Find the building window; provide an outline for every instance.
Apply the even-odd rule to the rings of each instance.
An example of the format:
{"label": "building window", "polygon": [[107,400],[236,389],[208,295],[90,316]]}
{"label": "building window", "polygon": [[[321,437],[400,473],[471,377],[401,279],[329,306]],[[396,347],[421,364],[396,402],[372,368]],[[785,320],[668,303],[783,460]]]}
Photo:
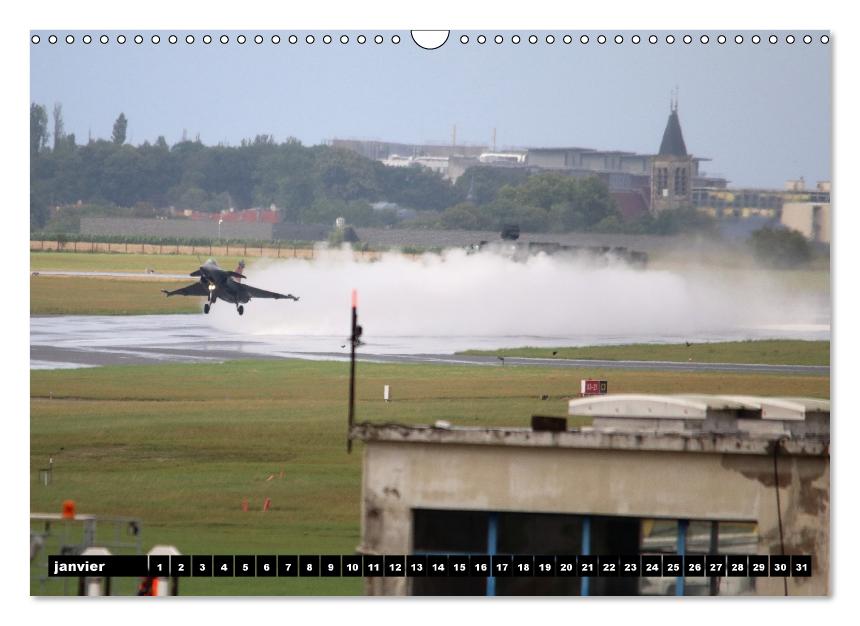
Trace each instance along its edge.
{"label": "building window", "polygon": [[656,188],[657,194],[655,195],[662,196],[663,194],[663,190],[668,188],[668,168],[657,168],[656,184]]}
{"label": "building window", "polygon": [[687,192],[687,172],[686,168],[676,168],[674,179],[675,196],[686,196]]}
{"label": "building window", "polygon": [[[413,513],[413,554],[506,555],[629,555],[686,554],[691,555],[756,554],[759,542],[757,525],[753,522],[702,520],[646,519],[638,517],[415,509]],[[755,579],[731,577],[544,577],[540,576],[487,578],[450,576],[437,578],[412,578],[412,595],[572,595],[739,595],[754,591]]]}

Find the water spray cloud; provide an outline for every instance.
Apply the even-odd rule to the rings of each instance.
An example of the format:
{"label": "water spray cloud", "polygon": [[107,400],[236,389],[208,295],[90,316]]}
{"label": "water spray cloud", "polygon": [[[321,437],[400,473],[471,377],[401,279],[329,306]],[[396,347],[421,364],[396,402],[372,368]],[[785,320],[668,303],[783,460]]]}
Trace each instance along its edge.
{"label": "water spray cloud", "polygon": [[[747,328],[829,321],[829,305],[818,298],[787,289],[772,275],[763,271],[742,273],[700,269],[681,272],[635,269],[619,263],[603,266],[559,257],[537,256],[520,263],[496,254],[472,254],[455,249],[440,255],[425,255],[418,259],[391,252],[374,262],[357,261],[346,251],[323,251],[313,260],[260,260],[250,263],[246,272],[254,286],[301,295],[300,303],[253,300],[241,322],[243,332],[254,334],[313,335],[342,335],[348,330],[350,293],[353,288],[359,291],[361,320],[369,336],[472,337],[582,337],[630,337],[630,341],[662,337],[722,333],[733,336]],[[210,322],[217,328],[235,331],[238,320],[228,304],[214,307]]]}

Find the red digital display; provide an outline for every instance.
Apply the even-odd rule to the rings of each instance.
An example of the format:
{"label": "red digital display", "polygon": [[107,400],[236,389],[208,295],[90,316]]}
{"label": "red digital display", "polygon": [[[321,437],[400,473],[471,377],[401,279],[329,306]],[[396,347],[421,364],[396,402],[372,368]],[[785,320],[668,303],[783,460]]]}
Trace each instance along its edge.
{"label": "red digital display", "polygon": [[581,382],[581,395],[585,396],[590,395],[603,395],[608,393],[608,381],[604,380],[583,379]]}

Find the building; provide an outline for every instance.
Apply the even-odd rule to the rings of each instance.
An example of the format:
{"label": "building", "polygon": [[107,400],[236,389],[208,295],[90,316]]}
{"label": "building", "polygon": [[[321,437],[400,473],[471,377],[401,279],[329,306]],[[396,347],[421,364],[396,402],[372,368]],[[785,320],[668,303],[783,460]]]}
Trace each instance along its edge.
{"label": "building", "polygon": [[184,216],[196,221],[203,220],[229,222],[263,223],[276,224],[281,222],[281,214],[273,204],[269,209],[253,208],[242,210],[229,209],[216,212],[187,209],[182,212]]}
{"label": "building", "polygon": [[[624,219],[635,219],[649,212],[654,215],[666,210],[693,208],[717,218],[725,235],[745,238],[754,229],[780,224],[784,205],[800,203],[813,203],[807,208],[791,207],[785,223],[802,224],[798,228],[814,241],[829,239],[830,181],[819,182],[814,190],[808,190],[802,177],[787,182],[784,189],[730,188],[725,177],[704,172],[700,164],[711,159],[694,156],[688,152],[680,123],[677,101],[673,101],[657,154],[641,154],[633,152],[576,147],[551,147],[507,148],[499,152],[480,146],[399,144],[388,142],[333,140],[331,145],[351,150],[393,166],[421,164],[440,173],[453,183],[471,167],[479,165],[523,169],[532,174],[548,171],[555,171],[578,177],[597,176],[606,183]],[[815,224],[825,224],[819,231]]]}
{"label": "building", "polygon": [[445,156],[403,156],[395,154],[386,158],[381,161],[384,165],[391,167],[410,167],[421,166],[442,175],[443,177],[447,177],[449,169],[449,157]]}
{"label": "building", "polygon": [[824,203],[806,202],[788,202],[782,205],[780,222],[783,226],[800,232],[809,240],[813,242],[829,244],[831,236],[831,206],[829,202]]}
{"label": "building", "polygon": [[692,201],[694,163],[698,163],[687,152],[677,111],[677,103],[673,103],[663,136],[658,154],[651,159],[651,212],[655,214],[668,210],[691,207]]}
{"label": "building", "polygon": [[382,161],[396,155],[402,157],[442,157],[461,156],[477,158],[489,149],[485,146],[451,143],[427,144],[417,144],[370,140],[339,139],[335,138],[330,141],[331,147],[349,150],[371,159]]}
{"label": "building", "polygon": [[380,595],[455,595],[459,594],[564,595],[592,594],[655,595],[829,595],[829,533],[830,517],[829,400],[735,396],[608,395],[570,400],[569,414],[592,418],[592,426],[568,429],[563,418],[532,418],[532,428],[456,428],[444,423],[426,427],[363,423],[353,426],[349,436],[364,443],[360,553],[374,555],[727,555],[811,555],[810,577],[649,577],[574,577],[561,575],[520,577],[366,577],[366,593]]}

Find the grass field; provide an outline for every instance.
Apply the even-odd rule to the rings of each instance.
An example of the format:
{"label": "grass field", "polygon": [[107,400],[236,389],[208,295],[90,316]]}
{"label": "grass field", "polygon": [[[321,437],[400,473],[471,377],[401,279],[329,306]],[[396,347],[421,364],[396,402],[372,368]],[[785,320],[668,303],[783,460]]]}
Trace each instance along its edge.
{"label": "grass field", "polygon": [[174,289],[192,283],[193,277],[187,281],[143,279],[120,279],[110,278],[37,276],[30,278],[30,315],[112,315],[192,313],[201,311],[203,298],[166,297],[160,289]]}
{"label": "grass field", "polygon": [[[64,499],[74,499],[80,513],[138,517],[143,521],[143,551],[155,544],[174,544],[185,554],[352,553],[359,542],[360,514],[361,444],[348,456],[345,451],[348,366],[342,363],[290,361],[246,361],[212,365],[135,366],[31,372],[30,471],[31,512],[58,512]],[[531,414],[566,416],[566,399],[575,395],[582,376],[608,378],[611,392],[696,392],[829,397],[829,377],[674,373],[538,368],[359,364],[357,419],[425,425],[440,418],[461,426],[527,426]],[[334,595],[362,593],[361,579],[190,579],[182,579],[182,595]],[[54,482],[46,488],[38,483],[38,471],[54,455]],[[382,385],[391,385],[393,402],[382,402]],[[273,501],[269,513],[259,511],[266,496]],[[52,583],[45,593],[60,593],[60,583]],[[241,511],[242,498],[247,498],[252,511]]]}
{"label": "grass field", "polygon": [[[196,313],[202,310],[203,298],[166,298],[160,289],[173,289],[190,284],[197,279],[190,277],[186,280],[165,280],[133,278],[58,276],[40,276],[30,277],[30,315],[111,315]],[[199,266],[201,260],[195,255],[155,255],[107,253],[31,252],[31,271],[145,272],[148,268],[160,273],[188,274]],[[216,259],[222,267],[233,269],[238,264],[239,256]]]}
{"label": "grass field", "polygon": [[814,365],[830,365],[830,341],[761,340],[757,341],[725,342],[682,344],[639,344],[607,346],[541,348],[528,347],[490,351],[471,350],[461,353],[468,355],[569,359],[616,360],[687,362],[769,364]]}

